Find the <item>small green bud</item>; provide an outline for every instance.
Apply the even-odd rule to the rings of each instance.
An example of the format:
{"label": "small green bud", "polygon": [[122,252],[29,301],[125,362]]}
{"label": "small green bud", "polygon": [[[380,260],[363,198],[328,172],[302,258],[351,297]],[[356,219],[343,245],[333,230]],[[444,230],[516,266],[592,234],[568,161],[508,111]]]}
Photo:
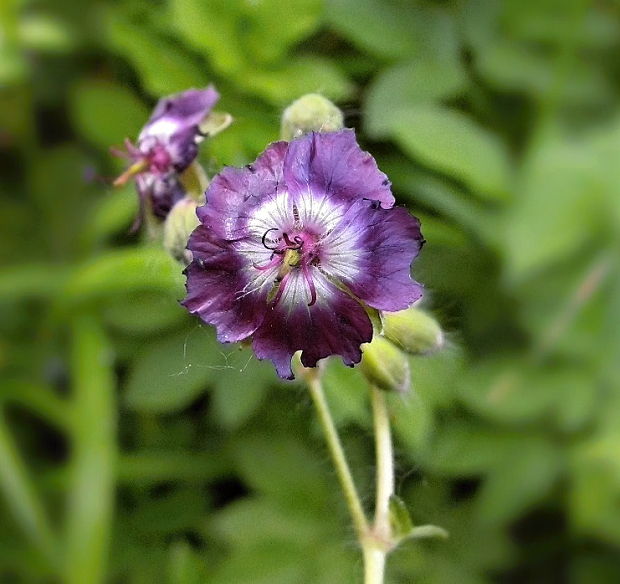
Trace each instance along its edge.
{"label": "small green bud", "polygon": [[442,348],[444,343],[444,335],[437,321],[429,314],[419,309],[413,307],[399,312],[383,312],[383,334],[405,352],[416,355],[429,353]]}
{"label": "small green bud", "polygon": [[381,335],[375,335],[372,342],[362,345],[363,356],[360,366],[360,370],[369,382],[384,390],[391,391],[406,392],[410,386],[410,373],[408,360],[401,350]]}
{"label": "small green bud", "polygon": [[191,262],[191,254],[186,248],[189,237],[192,232],[198,225],[199,221],[196,215],[197,202],[190,197],[186,196],[185,198],[177,202],[170,211],[165,221],[164,226],[163,244],[167,252],[176,260],[186,265]]}
{"label": "small green bud", "polygon": [[193,200],[202,205],[205,201],[205,192],[209,184],[208,178],[202,166],[194,160],[180,175],[180,180],[186,194]]}
{"label": "small green bud", "polygon": [[281,125],[281,139],[288,141],[313,131],[320,132],[331,132],[339,130],[345,127],[341,110],[326,98],[319,94],[306,94],[292,103],[283,113]]}

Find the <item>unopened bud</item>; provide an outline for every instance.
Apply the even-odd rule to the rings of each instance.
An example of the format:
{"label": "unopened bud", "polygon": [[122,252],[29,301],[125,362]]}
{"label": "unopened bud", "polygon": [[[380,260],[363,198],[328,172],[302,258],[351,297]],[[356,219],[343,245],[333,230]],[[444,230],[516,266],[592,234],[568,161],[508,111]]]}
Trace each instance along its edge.
{"label": "unopened bud", "polygon": [[383,312],[383,334],[400,348],[410,354],[426,354],[442,348],[444,341],[444,335],[437,321],[429,314],[419,309],[413,307],[397,312]]}
{"label": "unopened bud", "polygon": [[294,102],[284,110],[281,125],[281,139],[288,141],[313,131],[320,132],[333,132],[344,128],[343,116],[341,110],[326,98],[319,94],[306,94]]}
{"label": "unopened bud", "polygon": [[360,365],[360,370],[369,382],[384,390],[404,392],[410,388],[410,373],[408,360],[399,348],[382,336],[376,335],[371,342],[362,346],[363,356]]}
{"label": "unopened bud", "polygon": [[176,203],[171,210],[166,218],[164,225],[164,231],[163,242],[165,250],[175,259],[187,266],[191,261],[191,254],[186,248],[189,237],[192,232],[198,225],[199,221],[196,215],[196,211],[197,203],[191,197],[185,197]]}
{"label": "unopened bud", "polygon": [[180,180],[186,195],[201,205],[205,203],[205,192],[209,184],[208,178],[202,166],[195,161],[194,161],[181,173]]}

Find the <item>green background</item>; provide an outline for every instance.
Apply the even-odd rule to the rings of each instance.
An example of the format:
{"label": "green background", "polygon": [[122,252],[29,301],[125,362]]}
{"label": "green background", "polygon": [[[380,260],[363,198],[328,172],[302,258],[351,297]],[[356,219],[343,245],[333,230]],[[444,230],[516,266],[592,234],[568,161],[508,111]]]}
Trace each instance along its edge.
{"label": "green background", "polygon": [[[361,561],[309,398],[302,385],[279,382],[269,364],[257,362],[247,350],[217,345],[212,332],[182,310],[183,276],[164,252],[128,232],[138,206],[132,184],[114,191],[109,183],[123,168],[107,149],[137,135],[159,96],[213,82],[223,95],[218,108],[232,113],[236,123],[203,146],[201,160],[209,172],[249,162],[278,136],[281,109],[305,92],[318,90],[338,103],[360,140],[392,180],[397,200],[421,218],[427,243],[413,271],[428,290],[424,303],[446,330],[447,348],[433,356],[412,358],[413,392],[390,399],[396,428],[397,491],[410,508],[415,524],[434,523],[450,530],[450,540],[407,543],[389,558],[388,583],[603,583],[620,581],[620,144],[620,3],[615,0],[324,0],[175,0],[69,1],[5,0],[0,7],[0,547],[1,583],[340,584],[360,581]],[[372,502],[373,448],[366,392],[359,372],[332,362],[327,371],[327,391],[366,502]]]}

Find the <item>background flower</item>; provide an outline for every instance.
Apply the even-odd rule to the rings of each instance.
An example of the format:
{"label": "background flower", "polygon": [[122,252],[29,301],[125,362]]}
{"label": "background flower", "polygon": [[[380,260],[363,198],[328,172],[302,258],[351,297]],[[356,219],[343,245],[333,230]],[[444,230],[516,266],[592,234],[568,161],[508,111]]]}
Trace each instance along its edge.
{"label": "background flower", "polygon": [[212,85],[202,90],[192,89],[160,99],[148,122],[141,131],[135,146],[127,139],[126,143],[127,153],[118,152],[132,161],[131,166],[114,183],[119,186],[134,177],[142,208],[146,207],[157,218],[164,219],[176,202],[182,199],[186,193],[180,175],[198,155],[198,144],[204,137],[200,127],[219,98],[219,94]]}

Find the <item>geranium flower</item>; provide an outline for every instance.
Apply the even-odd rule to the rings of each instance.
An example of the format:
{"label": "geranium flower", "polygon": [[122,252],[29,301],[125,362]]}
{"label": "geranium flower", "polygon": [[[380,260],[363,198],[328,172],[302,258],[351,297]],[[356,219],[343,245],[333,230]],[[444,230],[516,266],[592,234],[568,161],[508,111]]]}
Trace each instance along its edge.
{"label": "geranium flower", "polygon": [[192,162],[198,154],[198,144],[204,136],[199,127],[220,97],[213,85],[201,90],[193,89],[159,100],[151,117],[140,133],[136,145],[132,144],[128,138],[125,142],[126,152],[112,151],[116,154],[123,156],[132,161],[131,166],[113,182],[115,186],[123,185],[134,176],[141,205],[141,217],[146,205],[157,218],[164,219],[174,204],[185,196],[185,191],[180,180],[180,175]]}
{"label": "geranium flower", "polygon": [[405,208],[395,206],[389,182],[370,155],[359,148],[352,129],[330,133],[311,133],[289,143],[276,141],[254,163],[241,169],[227,168],[214,178],[207,192],[207,204],[196,210],[201,223],[191,236],[188,245],[194,259],[187,269],[187,296],[182,304],[206,323],[215,325],[220,342],[235,342],[250,338],[257,358],[272,360],[280,377],[292,379],[291,357],[300,349],[302,365],[312,367],[328,355],[340,355],[347,366],[361,361],[360,345],[371,340],[373,331],[366,307],[389,311],[403,310],[422,296],[422,287],[410,278],[410,266],[423,244],[419,223]]}

